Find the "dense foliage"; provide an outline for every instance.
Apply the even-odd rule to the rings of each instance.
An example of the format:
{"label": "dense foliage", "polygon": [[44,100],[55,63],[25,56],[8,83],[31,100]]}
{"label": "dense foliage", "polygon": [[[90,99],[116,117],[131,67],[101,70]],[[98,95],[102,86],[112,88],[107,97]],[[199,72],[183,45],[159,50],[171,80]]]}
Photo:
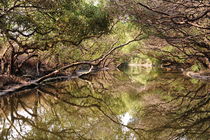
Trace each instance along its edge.
{"label": "dense foliage", "polygon": [[[105,33],[109,31],[110,20],[109,19],[108,13],[99,6],[97,7],[85,1],[79,0],[68,0],[52,1],[50,0],[46,1],[11,0],[7,1],[0,1],[0,29],[1,31],[0,36],[2,56],[1,62],[2,66],[1,71],[14,74],[17,70],[21,68],[21,63],[26,60],[36,55],[40,54],[40,52],[47,51],[54,48],[59,48],[60,50],[69,52],[71,51],[75,53],[74,55],[78,55],[79,51],[84,48],[79,46],[83,40],[91,38],[98,37]],[[20,59],[24,59],[20,62],[16,62]],[[73,57],[72,53],[70,57]]]}
{"label": "dense foliage", "polygon": [[[19,0],[0,1],[0,18],[1,70],[1,74],[5,73],[18,75],[28,74],[22,69],[26,69],[26,62],[35,57],[38,59],[34,62],[29,64],[37,65],[37,69],[41,70],[41,62],[50,63],[54,68],[73,61],[89,60],[97,57],[101,55],[110,48],[123,43],[134,38],[138,34],[142,35],[141,41],[131,44],[130,47],[122,49],[121,53],[117,53],[111,57],[110,61],[112,61],[117,57],[118,62],[128,61],[132,63],[159,63],[164,67],[179,70],[182,68],[186,69],[190,68],[195,71],[204,68],[210,68],[209,35],[209,4],[207,0],[199,1],[191,0],[193,1],[170,0],[152,1],[148,0],[144,1],[125,0],[119,1],[111,1],[71,0],[61,0],[57,1],[49,0],[45,1],[41,0],[37,1]],[[44,72],[47,68],[42,68]]]}
{"label": "dense foliage", "polygon": [[[0,129],[0,139],[112,139],[193,139],[209,139],[210,135],[210,96],[209,71],[196,73],[188,70],[197,71],[210,68],[209,7],[209,0],[74,0],[0,0]],[[175,73],[170,73],[160,70],[160,66]],[[181,74],[176,71],[187,70]],[[118,67],[121,71],[112,69]]]}
{"label": "dense foliage", "polygon": [[[209,0],[204,0],[200,1],[194,0],[185,1],[179,0],[148,0],[144,1],[138,0],[139,1],[130,0],[132,1],[123,0],[121,1],[113,1],[111,5],[114,6],[118,13],[117,14],[128,19],[133,22],[140,26],[142,31],[147,34],[150,38],[146,41],[144,41],[145,46],[143,47],[146,54],[156,58],[162,63],[166,66],[171,66],[188,68],[194,66],[192,65],[200,64],[201,67],[206,68],[210,68],[210,60],[209,29]],[[140,50],[143,51],[143,49]]]}

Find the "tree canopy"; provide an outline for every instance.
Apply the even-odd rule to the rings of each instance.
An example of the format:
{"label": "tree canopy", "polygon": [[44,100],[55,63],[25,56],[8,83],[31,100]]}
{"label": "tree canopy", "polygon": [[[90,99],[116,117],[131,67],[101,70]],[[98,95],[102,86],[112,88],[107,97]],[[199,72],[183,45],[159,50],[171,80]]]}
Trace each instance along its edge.
{"label": "tree canopy", "polygon": [[0,28],[1,32],[0,36],[1,42],[1,49],[5,52],[1,55],[7,55],[11,58],[4,58],[8,60],[2,60],[2,65],[4,61],[9,61],[10,68],[9,73],[15,73],[15,68],[18,69],[18,66],[15,66],[19,58],[24,55],[29,55],[24,59],[29,59],[32,55],[37,54],[41,51],[46,51],[53,48],[59,47],[67,50],[70,48],[79,49],[79,44],[84,40],[91,38],[98,37],[105,33],[109,32],[110,21],[108,13],[100,7],[97,7],[84,1],[73,0],[47,1],[43,1],[13,0],[7,1],[0,1],[0,9],[1,13],[0,18]]}
{"label": "tree canopy", "polygon": [[[144,63],[157,66],[171,70],[190,69],[196,71],[203,69],[209,69],[210,65],[209,36],[209,4],[207,0],[199,1],[180,1],[169,0],[153,1],[149,0],[143,1],[126,0],[118,1],[111,1],[71,0],[57,0],[59,1],[49,0],[45,1],[41,0],[37,1],[21,0],[0,1],[0,30],[1,68],[1,74],[9,74],[22,76],[25,75],[36,75],[40,76],[45,74],[54,69],[75,61],[92,60],[104,55],[108,50],[118,46],[124,46],[129,45],[128,49],[122,49],[109,57],[106,61],[103,66],[114,62],[115,67],[125,62]],[[128,41],[135,39],[129,43],[125,43]],[[36,72],[27,72],[35,70],[36,68]],[[136,36],[140,37],[137,40]],[[30,68],[34,70],[27,70]]]}
{"label": "tree canopy", "polygon": [[[125,0],[121,1],[114,1],[112,2],[118,11],[124,11],[116,13],[124,17],[129,17],[130,20],[140,26],[142,31],[143,31],[151,37],[153,37],[146,41],[145,47],[147,50],[147,54],[157,58],[163,63],[167,63],[169,65],[179,65],[183,64],[187,67],[190,67],[196,63],[200,63],[203,67],[208,68],[210,67],[210,63],[209,28],[210,30],[209,23],[209,1],[207,0],[198,1],[194,0],[190,1],[174,0],[167,0],[155,1],[151,0],[141,1],[128,1]],[[153,42],[154,37],[159,38],[158,42]],[[163,44],[160,46],[156,44]],[[168,43],[163,43],[165,41]]]}

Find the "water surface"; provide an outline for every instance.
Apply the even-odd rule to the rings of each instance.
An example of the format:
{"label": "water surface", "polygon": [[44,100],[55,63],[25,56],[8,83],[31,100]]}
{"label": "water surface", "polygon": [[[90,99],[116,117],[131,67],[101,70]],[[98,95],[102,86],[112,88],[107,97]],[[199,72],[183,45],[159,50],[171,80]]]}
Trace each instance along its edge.
{"label": "water surface", "polygon": [[0,98],[0,120],[1,140],[7,139],[11,140],[15,139],[50,140],[92,139],[99,140],[99,139],[110,140],[137,140],[141,139],[150,140],[166,140],[170,139],[189,140],[209,140],[210,136],[210,84],[206,82],[188,78],[178,73],[166,73],[150,68],[135,67],[133,66],[121,71],[102,71],[85,78],[68,81],[50,83],[42,87],[36,89],[24,91],[14,95],[5,96]]}

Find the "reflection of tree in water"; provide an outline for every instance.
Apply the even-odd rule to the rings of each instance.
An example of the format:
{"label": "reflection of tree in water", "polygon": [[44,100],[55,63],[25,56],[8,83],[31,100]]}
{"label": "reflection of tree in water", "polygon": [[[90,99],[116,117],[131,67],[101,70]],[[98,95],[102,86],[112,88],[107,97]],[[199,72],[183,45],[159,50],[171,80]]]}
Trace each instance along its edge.
{"label": "reflection of tree in water", "polygon": [[[148,128],[149,136],[160,138],[171,139],[189,138],[190,139],[202,139],[207,140],[210,136],[210,109],[209,111],[210,105],[210,91],[209,84],[199,81],[198,80],[196,84],[191,80],[178,77],[170,80],[165,80],[165,78],[159,79],[159,84],[160,82],[159,88],[154,89],[159,92],[163,92],[160,94],[166,94],[163,96],[155,95],[151,98],[151,94],[149,95],[150,99],[145,98],[146,106],[145,104],[144,117],[145,121],[149,121],[143,126]],[[166,76],[171,78],[171,75]],[[152,102],[148,100],[153,100]]]}
{"label": "reflection of tree in water", "polygon": [[[1,97],[2,104],[3,103],[1,107],[3,116],[1,122],[7,122],[2,128],[2,137],[6,139],[54,139],[88,139],[92,138],[96,139],[105,138],[110,139],[120,138],[118,139],[129,137],[124,134],[120,126],[124,126],[136,131],[134,128],[123,125],[117,116],[119,111],[116,109],[113,110],[108,106],[112,103],[108,100],[114,100],[111,94],[106,94],[107,88],[112,82],[116,82],[113,77],[105,77],[110,82],[106,85],[99,80],[92,82],[85,80],[78,80],[53,84],[53,83],[32,91],[27,91],[18,95]],[[123,106],[123,103],[117,97],[114,106]]]}
{"label": "reflection of tree in water", "polygon": [[[90,80],[81,79],[57,83],[52,83],[40,88],[23,92],[15,95],[6,96],[0,98],[1,106],[1,137],[4,139],[77,139],[140,139],[165,139],[196,136],[200,138],[208,137],[209,129],[209,84],[198,82],[197,84],[193,84],[187,79],[178,76],[172,77],[166,80],[167,75],[150,82],[148,85],[134,83],[125,75],[119,72],[108,73],[103,72],[91,77],[85,77]],[[123,124],[120,117],[123,114],[128,114],[129,109],[133,120],[127,124]],[[125,132],[124,127],[129,128]]]}

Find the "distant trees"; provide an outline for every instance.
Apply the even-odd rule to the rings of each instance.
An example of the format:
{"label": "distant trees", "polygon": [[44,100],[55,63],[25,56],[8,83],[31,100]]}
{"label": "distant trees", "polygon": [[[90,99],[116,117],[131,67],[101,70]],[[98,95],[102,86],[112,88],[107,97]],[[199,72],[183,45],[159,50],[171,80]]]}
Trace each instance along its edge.
{"label": "distant trees", "polygon": [[23,63],[34,57],[40,56],[41,52],[54,48],[59,47],[63,47],[63,49],[69,48],[73,48],[74,50],[81,49],[78,46],[82,41],[91,38],[100,36],[105,33],[109,31],[110,20],[108,15],[106,11],[101,8],[103,7],[97,7],[86,2],[81,0],[62,0],[58,1],[48,0],[47,1],[41,0],[34,0],[30,1],[26,0],[10,0],[6,1],[2,0],[0,3],[0,47],[1,55],[0,59],[1,67],[1,73],[15,74],[20,70]]}
{"label": "distant trees", "polygon": [[[118,13],[123,17],[127,17],[134,22],[140,26],[143,31],[151,37],[157,37],[162,39],[168,43],[164,46],[158,47],[153,47],[147,48],[146,53],[160,60],[160,62],[168,65],[184,66],[187,68],[192,66],[195,64],[199,64],[205,68],[210,68],[210,42],[209,33],[210,27],[209,25],[210,9],[209,0],[196,1],[198,0],[188,0],[184,1],[180,0],[147,0],[143,2],[139,1],[130,1],[124,0],[122,1],[113,1],[112,4],[119,11],[123,11]],[[159,44],[162,42],[154,42],[150,39],[148,40],[154,44]],[[156,53],[153,52],[156,51]]]}

